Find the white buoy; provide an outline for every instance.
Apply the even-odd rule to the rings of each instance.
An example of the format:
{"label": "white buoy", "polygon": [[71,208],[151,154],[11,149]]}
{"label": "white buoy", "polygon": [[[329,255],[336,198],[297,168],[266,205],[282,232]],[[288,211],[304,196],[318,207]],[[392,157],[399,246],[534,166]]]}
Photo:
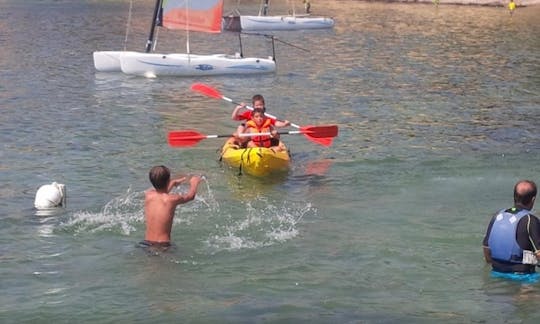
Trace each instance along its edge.
{"label": "white buoy", "polygon": [[59,207],[65,207],[66,203],[66,189],[64,184],[59,184],[54,182],[51,184],[43,185],[37,190],[34,204],[35,208],[40,209],[47,209]]}

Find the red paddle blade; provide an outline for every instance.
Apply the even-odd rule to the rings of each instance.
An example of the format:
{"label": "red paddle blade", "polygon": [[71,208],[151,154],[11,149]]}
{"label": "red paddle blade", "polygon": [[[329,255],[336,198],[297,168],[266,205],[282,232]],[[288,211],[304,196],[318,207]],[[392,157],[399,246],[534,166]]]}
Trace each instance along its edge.
{"label": "red paddle blade", "polygon": [[324,125],[320,126],[304,126],[300,128],[301,132],[305,135],[307,139],[315,143],[325,146],[329,146],[332,144],[333,138],[338,135],[338,129],[337,125]]}
{"label": "red paddle blade", "polygon": [[301,126],[300,131],[304,134],[311,136],[309,137],[319,138],[336,137],[338,134],[338,126],[336,125],[327,125],[313,126],[309,125],[307,126]]}
{"label": "red paddle blade", "polygon": [[215,98],[220,99],[223,97],[221,93],[216,89],[210,86],[203,83],[195,83],[189,88],[193,91],[195,91],[207,96]]}
{"label": "red paddle blade", "polygon": [[328,147],[332,145],[333,139],[334,138],[313,138],[308,136],[310,135],[306,135],[306,138],[314,143],[324,146]]}
{"label": "red paddle blade", "polygon": [[188,130],[186,131],[172,131],[168,133],[168,142],[170,146],[175,147],[184,147],[193,146],[202,140],[208,137],[193,130]]}

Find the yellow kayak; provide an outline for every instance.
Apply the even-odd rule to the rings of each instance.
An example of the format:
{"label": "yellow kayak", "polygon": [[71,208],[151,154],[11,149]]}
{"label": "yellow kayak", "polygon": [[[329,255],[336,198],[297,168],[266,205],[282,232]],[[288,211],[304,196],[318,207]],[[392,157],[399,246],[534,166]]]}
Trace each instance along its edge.
{"label": "yellow kayak", "polygon": [[231,138],[226,141],[221,151],[221,160],[233,168],[239,168],[241,172],[259,177],[264,177],[276,173],[288,172],[290,165],[290,158],[288,150],[284,144],[280,142],[280,150],[276,151],[272,149],[263,147],[251,148],[239,148],[234,142],[234,138]]}

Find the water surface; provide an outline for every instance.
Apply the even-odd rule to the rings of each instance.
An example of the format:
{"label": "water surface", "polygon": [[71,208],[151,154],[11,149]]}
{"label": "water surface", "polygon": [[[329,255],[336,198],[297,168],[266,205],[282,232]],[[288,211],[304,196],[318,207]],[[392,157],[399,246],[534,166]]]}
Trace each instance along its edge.
{"label": "water surface", "polygon": [[[314,2],[313,13],[335,17],[336,25],[332,30],[275,33],[277,38],[309,52],[277,42],[278,73],[272,75],[204,78],[143,78],[93,71],[93,50],[143,50],[153,4],[135,0],[126,42],[129,1],[2,1],[0,5],[0,135],[1,139],[0,246],[1,277],[0,320],[6,323],[37,322],[287,322],[345,323],[350,322],[539,322],[539,283],[525,284],[491,278],[481,256],[481,241],[491,213],[512,203],[512,188],[517,179],[528,178],[540,182],[540,37],[540,7],[518,8],[512,18],[504,8],[365,3],[354,1]],[[165,135],[172,130],[194,129],[205,134],[228,134],[236,125],[230,118],[233,105],[189,91],[193,82],[207,82],[235,101],[248,101],[255,92],[265,95],[269,112],[299,124],[339,124],[340,134],[331,147],[317,146],[299,134],[285,137],[293,155],[293,166],[287,177],[264,181],[240,175],[217,162],[221,141],[208,139],[189,149],[168,148]],[[154,164],[165,164],[180,174],[205,174],[197,200],[178,209],[172,234],[175,247],[167,253],[150,255],[135,246],[144,234],[143,193],[150,185],[146,173]],[[32,209],[37,187],[55,181],[67,184],[67,208],[45,216]],[[236,33],[215,35],[191,34],[191,50],[195,53],[232,53],[238,50]],[[158,48],[162,51],[185,51],[184,33],[160,30]],[[245,55],[264,56],[272,54],[268,39],[248,36],[243,41]],[[249,2],[242,11],[258,10],[257,2]]]}

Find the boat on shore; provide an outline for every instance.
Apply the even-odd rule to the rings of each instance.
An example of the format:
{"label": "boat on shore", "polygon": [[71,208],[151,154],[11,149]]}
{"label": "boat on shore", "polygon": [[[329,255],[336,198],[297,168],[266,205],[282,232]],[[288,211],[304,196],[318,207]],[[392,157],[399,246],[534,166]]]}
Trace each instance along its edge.
{"label": "boat on shore", "polygon": [[231,137],[226,141],[221,150],[221,161],[233,168],[237,168],[242,173],[258,177],[264,177],[274,174],[285,173],[289,171],[290,165],[290,156],[287,147],[280,141],[280,150],[276,151],[270,148],[261,147],[251,148],[240,148],[235,143],[235,138]]}

